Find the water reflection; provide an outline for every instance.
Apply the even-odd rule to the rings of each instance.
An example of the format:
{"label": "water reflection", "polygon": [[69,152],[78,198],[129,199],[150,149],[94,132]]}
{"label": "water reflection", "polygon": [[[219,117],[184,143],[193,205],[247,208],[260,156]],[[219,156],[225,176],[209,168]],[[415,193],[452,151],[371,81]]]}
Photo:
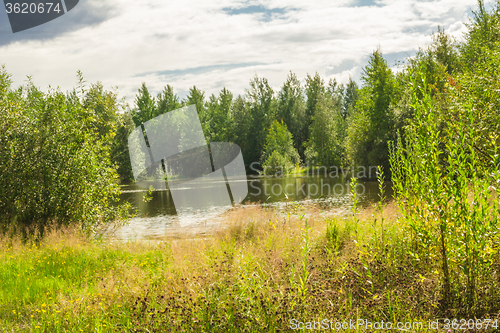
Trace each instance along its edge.
{"label": "water reflection", "polygon": [[[196,233],[203,232],[220,223],[223,218],[219,213],[220,208],[209,208],[202,211],[193,211],[186,219],[184,215],[181,221],[177,216],[171,193],[167,190],[153,191],[151,201],[145,202],[143,198],[147,191],[134,184],[122,186],[123,192],[120,199],[129,201],[136,210],[136,217],[132,218],[126,226],[119,228],[114,236],[121,239],[154,238],[160,238],[166,235],[174,235],[178,232],[186,233],[192,230]],[[251,178],[247,179],[248,194],[244,201],[245,205],[257,204],[274,206],[280,209],[290,203],[317,204],[326,209],[333,208],[349,208],[352,204],[350,193],[350,184],[348,179],[338,178],[303,176],[305,177],[257,178]],[[377,181],[359,181],[357,189],[360,205],[370,205],[378,200],[379,191]],[[391,198],[392,192],[389,181],[386,186],[386,196]]]}

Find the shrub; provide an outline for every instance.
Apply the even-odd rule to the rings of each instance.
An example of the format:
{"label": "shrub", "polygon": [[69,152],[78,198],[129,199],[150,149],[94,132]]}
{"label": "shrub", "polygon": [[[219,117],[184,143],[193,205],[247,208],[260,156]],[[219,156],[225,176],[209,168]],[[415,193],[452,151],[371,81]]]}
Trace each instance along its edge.
{"label": "shrub", "polygon": [[[481,316],[488,305],[488,299],[494,298],[495,288],[487,285],[487,281],[494,275],[494,259],[499,244],[498,223],[500,212],[498,193],[495,187],[500,182],[499,161],[495,144],[497,135],[490,135],[491,146],[495,148],[489,159],[494,162],[486,168],[476,147],[479,141],[485,139],[475,134],[476,115],[473,111],[472,103],[462,104],[460,112],[453,112],[456,117],[441,132],[439,124],[439,111],[432,102],[422,72],[416,71],[414,77],[412,87],[415,118],[405,130],[406,146],[401,145],[401,139],[395,144],[391,144],[391,161],[393,188],[404,222],[408,229],[413,241],[413,249],[409,254],[417,260],[440,262],[440,275],[442,283],[441,306],[443,310],[458,309],[464,314]],[[420,101],[416,93],[421,93],[423,97]],[[420,78],[422,85],[416,83]]]}
{"label": "shrub", "polygon": [[[126,207],[112,205],[117,201],[120,190],[117,181],[116,168],[110,160],[110,140],[114,135],[114,127],[108,123],[99,124],[97,111],[90,107],[84,107],[76,92],[66,95],[59,91],[52,89],[45,93],[36,88],[30,80],[28,84],[15,90],[11,89],[10,76],[2,66],[0,73],[0,178],[2,182],[0,189],[0,226],[4,231],[9,228],[20,228],[24,233],[34,231],[37,227],[41,233],[47,224],[63,224],[78,223],[89,230],[101,223],[109,221],[124,213]],[[87,93],[96,97],[94,86]],[[103,105],[98,102],[92,105]],[[96,94],[100,96],[110,95]]]}

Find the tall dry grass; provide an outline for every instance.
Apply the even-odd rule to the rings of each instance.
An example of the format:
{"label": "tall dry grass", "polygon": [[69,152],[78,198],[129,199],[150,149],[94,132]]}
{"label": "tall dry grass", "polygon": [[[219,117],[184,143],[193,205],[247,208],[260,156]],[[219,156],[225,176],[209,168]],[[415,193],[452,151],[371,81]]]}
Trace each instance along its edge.
{"label": "tall dry grass", "polygon": [[[158,241],[120,241],[109,239],[90,239],[72,229],[52,230],[38,243],[3,237],[0,242],[0,327],[7,332],[173,332],[271,332],[292,331],[292,320],[309,321],[328,319],[333,321],[365,319],[373,321],[425,321],[442,315],[437,306],[441,282],[435,272],[437,266],[433,263],[420,262],[407,256],[408,243],[398,224],[395,206],[391,202],[382,212],[369,208],[362,209],[356,220],[349,216],[332,216],[316,207],[289,206],[286,211],[253,206],[231,210],[226,215],[223,224],[209,236],[193,237],[190,232],[183,237],[168,238]],[[381,213],[385,218],[384,226],[373,222]],[[361,327],[355,331],[363,332],[371,330]],[[379,242],[383,233],[385,242]]]}

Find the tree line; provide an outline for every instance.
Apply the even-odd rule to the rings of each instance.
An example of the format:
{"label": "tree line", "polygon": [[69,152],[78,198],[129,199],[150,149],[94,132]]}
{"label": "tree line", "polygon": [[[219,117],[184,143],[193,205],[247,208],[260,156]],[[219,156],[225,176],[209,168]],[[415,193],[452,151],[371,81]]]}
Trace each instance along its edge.
{"label": "tree line", "polygon": [[[415,122],[415,101],[430,95],[430,104],[436,113],[433,119],[439,131],[440,164],[450,165],[449,133],[460,133],[464,126],[471,129],[474,142],[472,154],[477,154],[482,166],[491,166],[499,143],[500,115],[499,59],[500,27],[500,3],[486,11],[483,1],[478,1],[478,6],[462,42],[458,42],[440,28],[432,35],[432,44],[418,50],[415,56],[407,59],[399,71],[393,71],[379,48],[374,50],[362,72],[360,86],[351,78],[347,84],[339,84],[334,78],[327,82],[317,73],[306,76],[304,85],[292,71],[278,90],[274,92],[266,78],[256,76],[250,80],[244,96],[236,96],[227,88],[209,96],[195,85],[182,100],[169,84],[154,97],[143,82],[138,90],[133,107],[120,100],[116,91],[106,91],[100,83],[87,85],[79,72],[77,86],[67,94],[53,88],[44,93],[30,82],[15,89],[4,66],[0,70],[0,174],[3,184],[0,188],[0,214],[4,226],[16,220],[30,225],[36,221],[80,221],[88,224],[113,218],[113,203],[119,193],[118,181],[133,181],[128,150],[128,136],[134,128],[159,115],[189,104],[195,104],[208,142],[234,142],[241,147],[247,170],[252,162],[259,162],[271,170],[299,165],[348,167],[353,166],[381,166],[391,176],[389,143],[399,140],[405,145],[405,129]],[[415,83],[425,87],[424,91],[415,88]],[[461,119],[469,119],[467,126]]]}
{"label": "tree line", "polygon": [[[394,71],[384,57],[381,48],[374,50],[362,72],[360,87],[351,77],[347,84],[340,84],[333,78],[326,82],[318,73],[306,75],[304,85],[293,71],[289,73],[285,81],[277,91],[273,90],[266,78],[255,76],[250,80],[244,96],[236,96],[225,86],[219,93],[208,96],[197,85],[190,88],[186,98],[182,99],[175,94],[172,86],[168,85],[156,96],[152,95],[144,82],[136,94],[134,106],[124,113],[124,133],[152,118],[185,105],[195,104],[208,142],[229,141],[238,144],[241,148],[248,172],[251,163],[258,162],[268,170],[288,169],[301,165],[330,167],[381,166],[390,174],[388,142],[395,140],[397,135],[411,120],[414,112],[410,104],[412,74],[416,68],[423,68],[424,76],[434,100],[443,107],[444,116],[448,87],[471,71],[473,45],[480,36],[475,31],[481,27],[485,7],[480,3],[480,9],[464,41],[460,44],[439,27],[432,37],[433,43],[427,47],[419,49],[415,56],[407,59],[399,71]],[[120,174],[123,179],[131,179],[125,151],[123,160],[117,161],[120,166]]]}

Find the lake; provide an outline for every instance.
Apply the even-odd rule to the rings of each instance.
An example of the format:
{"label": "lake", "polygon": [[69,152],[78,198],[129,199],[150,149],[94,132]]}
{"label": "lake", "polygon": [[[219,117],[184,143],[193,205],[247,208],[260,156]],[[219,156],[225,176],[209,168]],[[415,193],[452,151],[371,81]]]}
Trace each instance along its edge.
{"label": "lake", "polygon": [[[169,190],[163,190],[153,191],[150,200],[144,200],[147,190],[134,184],[122,185],[121,200],[130,202],[136,214],[126,225],[118,228],[113,236],[120,239],[155,239],[178,233],[192,232],[196,234],[204,234],[212,227],[221,223],[225,217],[221,210],[233,209],[229,206],[225,207],[208,207],[202,211],[181,217],[177,215],[173,200]],[[323,176],[310,176],[273,177],[247,177],[248,194],[241,205],[260,205],[282,209],[291,204],[312,205],[319,205],[322,209],[337,210],[346,210],[352,207],[352,199],[349,191],[350,187],[349,179],[341,177],[332,178]],[[360,206],[370,205],[378,201],[379,196],[378,183],[374,181],[363,181],[359,180],[357,190]],[[389,181],[386,185],[386,196],[390,198],[393,195]]]}

